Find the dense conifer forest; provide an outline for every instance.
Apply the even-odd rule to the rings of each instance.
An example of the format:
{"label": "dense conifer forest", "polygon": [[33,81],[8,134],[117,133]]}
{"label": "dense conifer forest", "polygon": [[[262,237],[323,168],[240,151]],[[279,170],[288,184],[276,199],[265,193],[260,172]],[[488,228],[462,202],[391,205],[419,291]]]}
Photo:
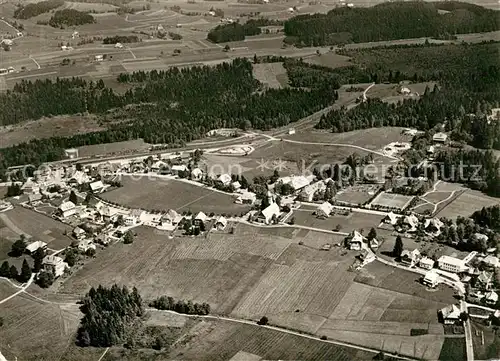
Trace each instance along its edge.
{"label": "dense conifer forest", "polygon": [[340,43],[359,42],[368,42],[411,38],[430,37],[449,39],[458,34],[495,31],[500,29],[500,19],[498,11],[490,10],[473,4],[450,1],[451,2],[397,2],[380,4],[373,7],[362,7],[356,8],[342,7],[331,10],[327,14],[299,15],[285,22],[284,30],[287,37],[286,42],[301,46],[314,46],[335,45]]}
{"label": "dense conifer forest", "polygon": [[29,3],[25,5],[20,5],[14,12],[14,18],[21,19],[25,20],[42,14],[50,11],[64,5],[64,0],[48,0],[46,1],[42,1],[34,3]]}
{"label": "dense conifer forest", "polygon": [[335,101],[335,89],[320,88],[312,90],[290,88],[262,90],[261,85],[252,75],[252,64],[246,59],[235,59],[232,64],[226,63],[213,67],[195,67],[188,69],[173,68],[166,71],[139,72],[132,74],[122,74],[118,80],[133,87],[121,95],[106,87],[102,81],[88,82],[78,78],[50,80],[18,83],[13,90],[0,95],[0,124],[7,125],[44,116],[85,113],[100,114],[103,119],[110,119],[117,122],[104,131],[65,137],[36,140],[1,150],[0,170],[10,166],[31,163],[35,164],[62,159],[64,148],[142,138],[149,143],[177,145],[202,137],[211,129],[226,127],[265,129],[286,125],[321,109]]}

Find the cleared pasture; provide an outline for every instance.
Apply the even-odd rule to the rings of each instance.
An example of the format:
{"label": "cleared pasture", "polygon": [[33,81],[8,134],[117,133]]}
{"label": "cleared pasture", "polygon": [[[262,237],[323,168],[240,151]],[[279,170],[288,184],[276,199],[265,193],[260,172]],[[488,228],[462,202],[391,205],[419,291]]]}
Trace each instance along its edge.
{"label": "cleared pasture", "polygon": [[372,353],[326,343],[319,340],[310,339],[260,327],[256,325],[235,324],[224,321],[202,321],[183,337],[179,340],[186,339],[187,343],[179,341],[171,354],[173,359],[194,360],[208,360],[212,361],[219,360],[249,361],[258,360],[297,360],[298,356],[302,360],[316,360],[347,361],[368,360],[373,358],[376,353]]}
{"label": "cleared pasture", "polygon": [[1,300],[15,293],[18,289],[11,284],[7,279],[0,278],[0,300]]}
{"label": "cleared pasture", "polygon": [[363,185],[361,186],[356,186],[345,188],[338,192],[335,196],[335,200],[342,202],[346,202],[357,205],[360,204],[364,204],[374,197],[374,195],[380,187],[379,185],[371,185],[367,186]]}
{"label": "cleared pasture", "polygon": [[305,62],[312,64],[333,68],[336,68],[350,66],[354,65],[350,61],[349,57],[337,54],[334,52],[329,52],[319,55],[312,56],[304,60]]}
{"label": "cleared pasture", "polygon": [[81,316],[77,305],[59,305],[42,303],[32,300],[28,295],[19,295],[2,304],[1,308],[4,325],[0,329],[0,349],[3,355],[8,359],[52,361],[61,356],[69,345],[74,342],[74,336]]}
{"label": "cleared pasture", "polygon": [[272,88],[280,88],[284,87],[288,85],[288,81],[286,73],[286,69],[283,67],[283,63],[262,63],[260,64],[253,64],[253,74],[256,79],[262,83],[267,87]]}
{"label": "cleared pasture", "polygon": [[[381,128],[372,128],[341,133],[333,133],[329,132],[312,130],[310,131],[298,132],[293,135],[289,135],[285,137],[286,139],[298,141],[324,143],[336,143],[352,145],[366,148],[372,150],[377,150],[392,142],[405,141],[411,140],[411,138],[403,134],[404,128],[398,127],[385,127]],[[363,152],[360,150],[350,148],[351,152],[352,153],[356,152],[361,153]]]}
{"label": "cleared pasture", "polygon": [[101,155],[107,155],[126,152],[135,151],[147,151],[150,146],[147,142],[146,144],[142,139],[133,140],[120,142],[100,144],[90,145],[78,147],[79,155],[81,157],[89,157]]}
{"label": "cleared pasture", "polygon": [[95,117],[87,116],[61,116],[36,120],[13,126],[9,126],[0,128],[0,148],[8,147],[31,140],[35,138],[46,138],[56,136],[67,136],[102,130],[104,128],[99,125]]}
{"label": "cleared pasture", "polygon": [[487,207],[500,204],[500,199],[488,196],[478,191],[472,190],[468,190],[462,194],[441,210],[435,215],[439,217],[444,217],[453,219],[459,216],[465,217],[469,217],[474,211],[479,210],[484,207]]}
{"label": "cleared pasture", "polygon": [[340,215],[332,215],[325,219],[321,219],[312,214],[314,212],[309,209],[301,209],[303,208],[294,211],[293,216],[295,219],[295,224],[300,225],[328,230],[336,229],[339,224],[341,226],[340,231],[348,233],[354,230],[362,230],[360,229],[368,230],[372,227],[377,227],[380,223],[383,217],[378,215],[365,213],[353,212],[346,216]]}
{"label": "cleared pasture", "polygon": [[[69,277],[61,287],[60,292],[74,294],[83,294],[91,287],[99,284],[108,285],[115,283],[138,287],[145,300],[163,295],[169,295],[176,298],[191,299],[197,302],[208,302],[214,311],[220,313],[229,313],[249,287],[259,280],[274,260],[261,256],[244,253],[253,240],[234,237],[230,245],[227,240],[218,244],[216,239],[193,238],[189,237],[171,240],[167,236],[148,228],[137,228],[138,235],[132,245],[118,244],[99,253],[95,260],[87,264],[78,272]],[[266,245],[258,244],[251,252],[262,252]],[[277,240],[262,237],[261,242],[273,243]],[[273,254],[280,251],[266,251]],[[281,241],[284,248],[287,242]]]}
{"label": "cleared pasture", "polygon": [[406,196],[401,194],[381,192],[376,198],[372,200],[371,205],[387,207],[393,208],[404,209],[410,202],[414,197],[412,196]]}
{"label": "cleared pasture", "polygon": [[16,233],[21,231],[29,235],[34,239],[46,242],[49,248],[58,250],[67,246],[72,242],[71,238],[63,233],[67,232],[69,235],[72,228],[47,216],[22,207],[15,207],[15,208],[4,213],[4,214],[12,223],[15,229],[10,229]]}
{"label": "cleared pasture", "polygon": [[122,179],[123,187],[101,194],[104,199],[134,208],[141,208],[151,210],[162,210],[175,209],[178,211],[188,211],[197,212],[202,211],[207,214],[213,213],[220,214],[233,214],[238,215],[245,213],[249,210],[249,206],[235,204],[234,199],[231,195],[218,192],[202,187],[196,186],[185,182],[162,178],[157,178],[151,179],[144,177],[133,179],[133,177],[125,176]]}
{"label": "cleared pasture", "polygon": [[445,285],[440,285],[436,290],[429,290],[421,284],[419,275],[408,271],[387,266],[379,262],[375,261],[365,266],[356,277],[354,281],[361,283],[384,289],[414,296],[427,300],[449,304],[455,302],[453,289]]}

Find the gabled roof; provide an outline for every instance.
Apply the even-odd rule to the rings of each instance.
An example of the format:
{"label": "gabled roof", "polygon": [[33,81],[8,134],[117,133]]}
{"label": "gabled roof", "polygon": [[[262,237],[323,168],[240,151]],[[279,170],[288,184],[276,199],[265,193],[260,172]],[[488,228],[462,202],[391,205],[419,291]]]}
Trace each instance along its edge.
{"label": "gabled roof", "polygon": [[59,210],[63,212],[65,212],[75,208],[76,207],[74,203],[70,201],[65,201],[67,202],[63,202],[59,207]]}
{"label": "gabled roof", "polygon": [[405,216],[404,219],[404,223],[409,225],[413,228],[417,226],[419,222],[418,218],[413,214],[409,215],[411,216]]}
{"label": "gabled roof", "polygon": [[426,228],[426,229],[431,226],[439,230],[440,228],[444,226],[444,223],[440,220],[437,218],[432,218],[430,219],[426,219],[424,224],[424,228]]}
{"label": "gabled roof", "polygon": [[34,252],[39,248],[43,248],[46,247],[47,244],[45,242],[41,241],[34,241],[26,246],[26,248],[29,252],[33,253]]}
{"label": "gabled roof", "polygon": [[421,264],[434,265],[434,260],[430,258],[424,256],[424,257],[421,258],[419,262]]}
{"label": "gabled roof", "polygon": [[268,222],[272,219],[274,215],[279,216],[280,212],[279,206],[275,203],[272,203],[261,212],[265,219],[267,223]]}
{"label": "gabled roof", "polygon": [[358,231],[354,230],[351,234],[351,239],[350,237],[349,243],[353,243],[357,242],[362,243],[363,241],[363,236]]}
{"label": "gabled roof", "polygon": [[492,280],[493,275],[492,274],[488,272],[483,271],[479,274],[478,278],[478,282],[479,281],[484,284],[487,284],[491,282]]}
{"label": "gabled roof", "polygon": [[226,185],[227,184],[229,184],[232,180],[231,176],[228,174],[221,174],[218,178],[219,181]]}
{"label": "gabled roof", "polygon": [[226,226],[228,222],[226,218],[222,216],[221,216],[216,220],[216,224],[221,224],[225,227]]}
{"label": "gabled roof", "polygon": [[57,256],[51,255],[46,255],[43,260],[43,264],[56,265],[64,262],[62,258]]}
{"label": "gabled roof", "polygon": [[333,209],[333,207],[327,200],[320,205],[318,206],[317,211],[319,211],[329,216]]}
{"label": "gabled roof", "polygon": [[433,283],[437,282],[439,278],[439,274],[435,271],[433,270],[431,270],[427,272],[424,277],[424,281]]}
{"label": "gabled roof", "polygon": [[458,319],[460,316],[460,311],[458,307],[456,305],[452,304],[452,305],[447,306],[440,310],[441,313],[444,319]]}
{"label": "gabled roof", "polygon": [[498,300],[498,294],[492,290],[485,295],[486,300],[490,301],[491,302],[497,302]]}
{"label": "gabled roof", "polygon": [[77,228],[76,226],[73,230],[73,233],[78,234],[76,235],[80,234],[84,234],[85,232],[86,231],[81,228],[77,226]]}
{"label": "gabled roof", "polygon": [[397,223],[398,218],[395,213],[391,211],[387,214],[386,219],[389,219],[391,224],[393,224],[393,225]]}
{"label": "gabled roof", "polygon": [[99,180],[99,181],[94,182],[90,183],[90,187],[92,191],[98,190],[104,187],[104,186],[103,182]]}
{"label": "gabled roof", "polygon": [[205,222],[207,218],[207,215],[204,213],[200,211],[195,217],[194,219],[197,220],[201,220],[199,221]]}
{"label": "gabled roof", "polygon": [[197,177],[202,175],[203,173],[203,171],[199,168],[195,168],[191,171],[191,175]]}
{"label": "gabled roof", "polygon": [[174,171],[183,171],[183,172],[187,170],[187,167],[184,165],[175,165],[170,168]]}

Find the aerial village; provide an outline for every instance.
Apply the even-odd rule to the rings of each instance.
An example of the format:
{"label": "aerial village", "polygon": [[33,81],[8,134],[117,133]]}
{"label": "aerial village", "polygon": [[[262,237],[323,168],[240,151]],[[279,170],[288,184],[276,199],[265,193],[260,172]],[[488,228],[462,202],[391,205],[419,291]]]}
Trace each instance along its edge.
{"label": "aerial village", "polygon": [[[132,243],[135,227],[144,226],[167,232],[173,237],[177,235],[199,236],[211,231],[225,231],[234,221],[263,227],[294,226],[294,211],[306,205],[316,219],[323,220],[333,215],[348,215],[354,211],[377,215],[382,219],[378,228],[397,237],[392,259],[382,258],[378,253],[380,243],[374,228],[365,237],[363,229],[341,233],[341,224],[329,232],[336,234],[345,234],[344,243],[324,244],[321,250],[328,251],[333,247],[343,247],[355,253],[354,269],[358,270],[377,259],[395,267],[420,273],[422,288],[453,287],[460,298],[472,303],[496,308],[500,306],[498,296],[499,288],[493,271],[500,266],[500,261],[496,256],[496,248],[488,247],[490,234],[481,233],[481,228],[473,224],[461,238],[453,236],[450,246],[456,247],[465,241],[471,248],[465,259],[444,255],[438,258],[417,249],[403,248],[400,236],[420,242],[442,242],[458,229],[458,225],[448,220],[430,217],[411,211],[411,206],[416,204],[415,198],[390,192],[397,188],[430,189],[436,181],[421,177],[399,177],[378,189],[372,185],[381,182],[369,177],[358,179],[348,185],[320,174],[280,176],[277,170],[271,177],[260,177],[259,193],[245,178],[235,174],[211,174],[198,163],[204,151],[199,150],[164,154],[160,155],[84,164],[74,162],[54,164],[40,168],[23,182],[13,182],[12,186],[18,187],[19,194],[0,204],[0,212],[10,210],[15,204],[50,217],[73,227],[71,249],[92,258],[99,249],[118,242]],[[251,206],[250,211],[236,215],[184,211],[180,214],[174,209],[157,210],[134,208],[106,200],[102,194],[121,187],[121,176],[149,176],[159,181],[163,178],[187,183],[232,195],[234,203]],[[364,183],[370,190],[371,202],[356,204],[333,199],[332,195]],[[43,271],[51,273],[55,280],[71,269],[59,250],[43,257]],[[462,311],[454,304],[440,311],[445,324],[458,322]],[[47,243],[37,240],[27,240],[26,252],[33,255],[38,249],[47,250]],[[446,134],[436,133],[428,152],[430,162],[435,148],[446,142]],[[407,149],[406,143],[389,144],[383,151],[393,154]],[[78,150],[67,149],[68,159],[77,158]],[[251,147],[231,151],[248,153],[252,151]],[[370,158],[361,161],[370,164]]]}

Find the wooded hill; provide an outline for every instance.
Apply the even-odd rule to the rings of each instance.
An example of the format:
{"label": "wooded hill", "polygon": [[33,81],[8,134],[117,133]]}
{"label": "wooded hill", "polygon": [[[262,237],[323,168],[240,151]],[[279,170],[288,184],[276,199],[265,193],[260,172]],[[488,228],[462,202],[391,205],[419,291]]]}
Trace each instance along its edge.
{"label": "wooded hill", "polygon": [[326,14],[300,15],[285,22],[284,30],[287,37],[286,42],[300,46],[320,46],[354,42],[355,43],[426,37],[443,38],[447,39],[456,34],[496,31],[500,29],[500,13],[473,4],[457,2],[435,2],[431,3],[419,1],[412,2],[401,2],[385,3],[366,8],[355,8],[343,7],[332,10]]}
{"label": "wooded hill", "polygon": [[35,3],[31,3],[24,5],[18,7],[14,12],[14,18],[19,19],[23,19],[23,20],[31,18],[42,14],[50,11],[64,5],[64,0],[46,0],[48,1],[43,1]]}
{"label": "wooded hill", "polygon": [[56,11],[49,21],[48,24],[53,27],[76,26],[80,25],[89,24],[95,23],[96,21],[93,16],[87,13],[83,12],[73,9],[64,9]]}
{"label": "wooded hill", "polygon": [[99,114],[103,121],[116,121],[118,125],[110,125],[107,130],[68,137],[57,137],[41,140],[35,140],[12,147],[1,149],[0,173],[11,165],[34,164],[62,159],[65,148],[143,138],[147,143],[177,145],[203,137],[211,129],[236,127],[246,129],[251,127],[264,130],[286,125],[323,108],[335,101],[334,90],[321,88],[311,90],[287,88],[262,90],[261,85],[253,76],[251,63],[245,59],[235,59],[231,64],[226,63],[211,67],[194,67],[187,69],[172,68],[166,71],[140,72],[120,75],[119,81],[129,83],[133,87],[120,95],[104,85],[102,80],[96,83],[85,81],[79,78],[50,80],[24,81],[15,85],[13,90],[0,95],[0,124],[7,125],[30,119],[37,119],[43,116],[84,113]]}

